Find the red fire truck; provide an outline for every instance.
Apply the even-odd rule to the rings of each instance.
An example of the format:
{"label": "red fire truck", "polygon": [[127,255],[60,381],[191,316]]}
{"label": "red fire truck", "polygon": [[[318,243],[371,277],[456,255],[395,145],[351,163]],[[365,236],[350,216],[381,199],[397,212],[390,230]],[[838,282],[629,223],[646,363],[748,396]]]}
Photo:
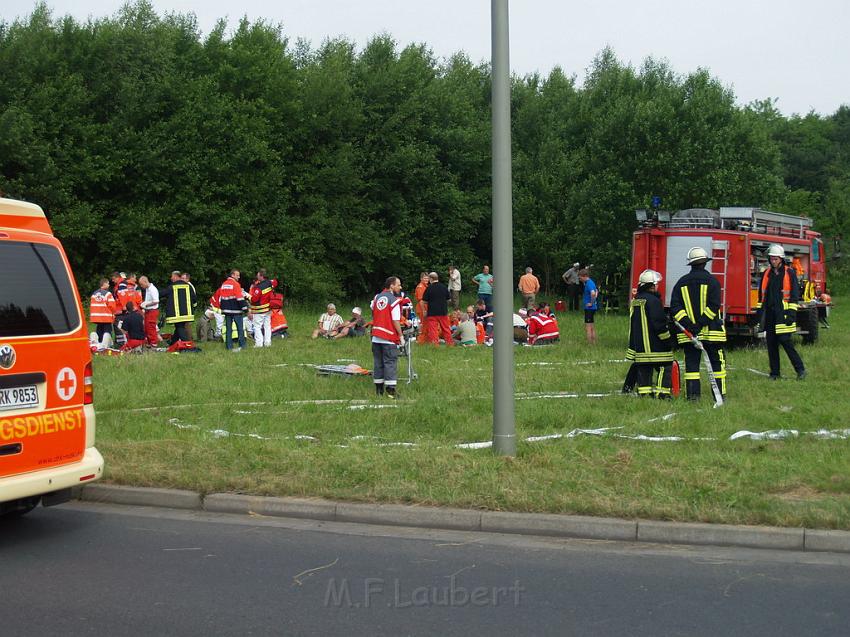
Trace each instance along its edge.
{"label": "red fire truck", "polygon": [[640,273],[646,269],[656,270],[664,276],[659,290],[665,306],[669,308],[672,289],[678,279],[690,269],[685,262],[688,249],[697,246],[704,248],[713,258],[707,267],[720,283],[722,292],[722,308],[729,336],[756,337],[758,291],[764,270],[768,267],[767,248],[775,243],[783,246],[788,261],[802,274],[798,276],[806,290],[798,312],[797,327],[805,342],[814,342],[818,335],[818,307],[825,305],[817,300],[817,294],[826,291],[827,273],[824,246],[820,234],[811,229],[811,219],[754,208],[729,207],[718,209],[689,209],[676,212],[638,210],[637,214],[641,227],[633,233],[631,283],[633,296]]}

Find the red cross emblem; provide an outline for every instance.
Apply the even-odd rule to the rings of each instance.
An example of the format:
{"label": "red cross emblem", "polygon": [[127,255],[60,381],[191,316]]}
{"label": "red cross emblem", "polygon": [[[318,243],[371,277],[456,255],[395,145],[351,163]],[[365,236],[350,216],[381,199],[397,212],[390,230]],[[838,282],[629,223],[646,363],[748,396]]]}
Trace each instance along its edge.
{"label": "red cross emblem", "polygon": [[75,372],[70,367],[64,367],[58,374],[56,378],[56,390],[60,398],[65,401],[70,400],[76,392],[77,384],[77,378]]}

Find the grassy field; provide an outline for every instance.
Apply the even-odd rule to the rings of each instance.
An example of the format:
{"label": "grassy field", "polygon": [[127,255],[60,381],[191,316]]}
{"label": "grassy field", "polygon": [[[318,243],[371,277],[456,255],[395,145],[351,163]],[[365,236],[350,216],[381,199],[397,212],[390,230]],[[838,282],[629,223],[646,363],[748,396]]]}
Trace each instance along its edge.
{"label": "grassy field", "polygon": [[[127,484],[279,495],[315,496],[358,501],[402,502],[519,511],[542,511],[625,517],[850,529],[850,440],[825,439],[804,432],[850,428],[847,380],[850,375],[850,326],[845,316],[833,313],[831,330],[823,331],[818,345],[799,348],[810,372],[807,380],[772,382],[758,373],[768,370],[765,349],[737,349],[729,352],[729,404],[714,410],[706,382],[702,403],[646,401],[618,393],[628,366],[624,361],[627,327],[625,316],[598,317],[599,346],[586,345],[580,316],[560,316],[562,343],[548,348],[516,347],[516,420],[519,443],[516,459],[499,458],[486,448],[460,448],[458,444],[489,441],[492,430],[492,349],[416,347],[413,357],[419,380],[400,386],[400,402],[375,399],[370,378],[319,377],[310,365],[355,362],[372,368],[368,339],[309,340],[318,312],[288,311],[291,338],[275,341],[272,348],[228,354],[220,343],[203,344],[203,354],[98,357],[95,363],[95,402],[98,413],[98,445],[107,460],[106,481]],[[795,428],[800,436],[776,440],[728,439],[739,430],[760,431]],[[601,434],[565,436],[574,429],[611,428]],[[623,436],[680,437],[679,441],[641,440]],[[783,372],[794,377],[783,353]],[[564,436],[529,442],[527,437]]]}

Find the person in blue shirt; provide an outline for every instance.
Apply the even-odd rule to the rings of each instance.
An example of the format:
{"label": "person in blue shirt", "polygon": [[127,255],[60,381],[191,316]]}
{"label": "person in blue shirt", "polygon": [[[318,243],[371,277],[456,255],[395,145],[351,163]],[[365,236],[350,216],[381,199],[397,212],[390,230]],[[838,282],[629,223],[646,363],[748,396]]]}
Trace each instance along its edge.
{"label": "person in blue shirt", "polygon": [[586,268],[579,271],[579,278],[584,287],[583,300],[585,329],[588,342],[594,346],[597,342],[597,338],[594,321],[596,312],[598,308],[597,300],[598,298],[598,290],[596,284],[589,276],[589,272]]}
{"label": "person in blue shirt", "polygon": [[493,290],[492,286],[494,280],[488,265],[483,265],[483,271],[472,278],[472,282],[478,287],[478,300],[483,301],[488,312],[492,312],[492,296]]}

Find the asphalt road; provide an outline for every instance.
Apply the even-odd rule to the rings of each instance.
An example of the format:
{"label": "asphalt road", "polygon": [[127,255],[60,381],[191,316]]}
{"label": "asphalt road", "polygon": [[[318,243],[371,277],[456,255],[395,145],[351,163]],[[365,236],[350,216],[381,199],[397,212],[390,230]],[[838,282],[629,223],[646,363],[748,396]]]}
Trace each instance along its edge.
{"label": "asphalt road", "polygon": [[850,632],[850,555],[652,545],[539,538],[467,532],[433,531],[78,503],[37,510],[21,520],[0,522],[0,635],[260,635],[748,635],[836,635]]}

